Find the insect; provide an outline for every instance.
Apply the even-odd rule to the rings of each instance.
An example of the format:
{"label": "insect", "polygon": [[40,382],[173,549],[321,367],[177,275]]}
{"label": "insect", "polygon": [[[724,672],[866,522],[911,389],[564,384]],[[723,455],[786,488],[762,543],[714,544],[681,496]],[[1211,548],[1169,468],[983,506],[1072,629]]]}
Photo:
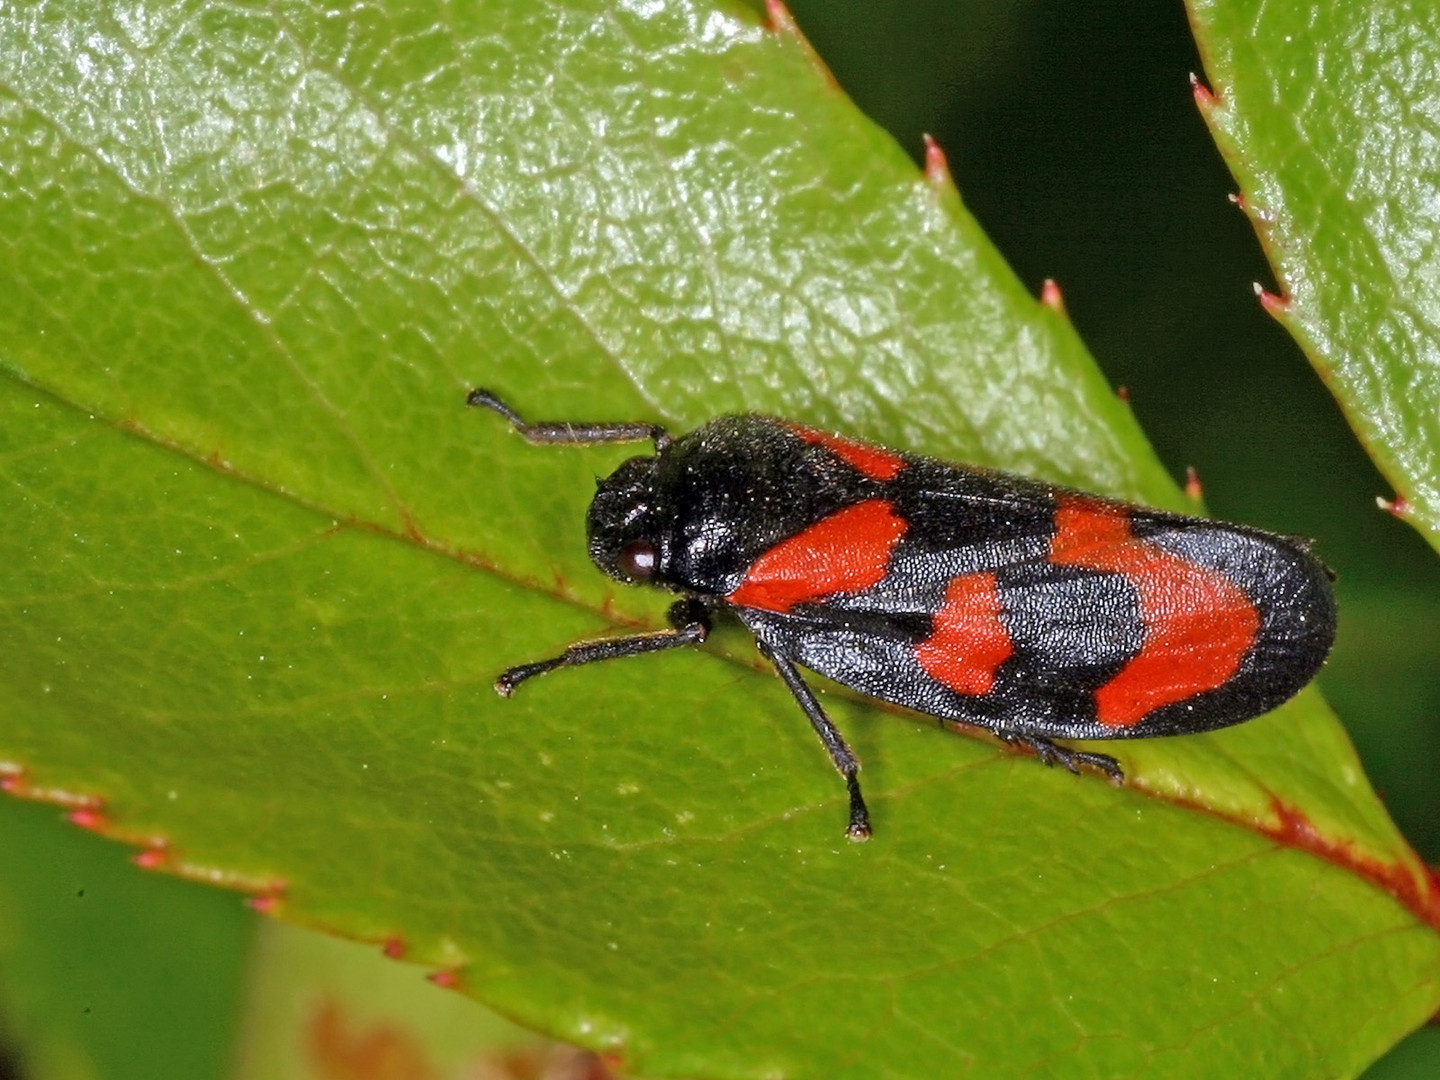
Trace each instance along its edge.
{"label": "insect", "polygon": [[1117,739],[1190,734],[1244,722],[1277,706],[1299,691],[1322,666],[1334,638],[1336,609],[1328,571],[1298,538],[1141,507],[1019,477],[887,449],[762,415],[725,415],[679,437],[651,423],[528,423],[490,391],[476,389],[467,403],[497,411],[530,443],[581,445],[651,440],[655,455],[631,458],[599,483],[588,516],[589,554],[599,569],[618,581],[659,586],[681,595],[668,612],[669,630],[575,643],[554,658],[510,668],[494,684],[503,697],[527,680],[558,668],[702,643],[717,613],[729,610],[749,629],[811,723],[848,788],[850,839],[867,839],[872,827],[858,780],[859,762],[799,672],[802,666],[867,695],[940,718],[982,727],[1076,773],[1083,764],[1124,779],[1114,757],[1059,746],[1052,739]]}

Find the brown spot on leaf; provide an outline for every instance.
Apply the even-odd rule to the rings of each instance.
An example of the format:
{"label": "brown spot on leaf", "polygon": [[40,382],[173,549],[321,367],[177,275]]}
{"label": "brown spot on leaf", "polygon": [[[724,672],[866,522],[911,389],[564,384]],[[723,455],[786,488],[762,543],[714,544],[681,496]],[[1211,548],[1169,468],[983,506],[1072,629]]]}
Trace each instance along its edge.
{"label": "brown spot on leaf", "polygon": [[439,1080],[441,1073],[427,1059],[423,1048],[413,1036],[396,1026],[381,1022],[364,1027],[348,1021],[334,1002],[326,1002],[312,1016],[305,1033],[306,1052],[317,1076],[326,1080]]}

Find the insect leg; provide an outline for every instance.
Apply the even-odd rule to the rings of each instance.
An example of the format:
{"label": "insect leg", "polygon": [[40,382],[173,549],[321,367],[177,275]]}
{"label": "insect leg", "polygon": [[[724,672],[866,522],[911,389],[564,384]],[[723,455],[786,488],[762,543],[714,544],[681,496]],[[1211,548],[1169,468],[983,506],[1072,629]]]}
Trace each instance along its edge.
{"label": "insect leg", "polygon": [[1030,748],[1042,762],[1048,766],[1059,764],[1075,775],[1079,773],[1081,764],[1086,764],[1105,772],[1110,779],[1123,783],[1124,773],[1116,759],[1108,755],[1091,752],[1079,751],[1060,746],[1047,738],[999,731],[999,735],[1008,742],[1021,744]]}
{"label": "insect leg", "polygon": [[629,442],[651,440],[659,450],[670,442],[670,436],[662,426],[640,422],[554,422],[528,423],[493,393],[487,390],[476,388],[467,395],[467,405],[488,408],[506,418],[517,432],[532,444],[592,444]]}
{"label": "insect leg", "polygon": [[711,628],[708,612],[697,600],[680,600],[671,607],[668,616],[673,628],[669,630],[574,643],[560,655],[551,659],[516,666],[502,673],[496,680],[493,688],[503,697],[509,697],[520,683],[560,667],[581,665],[603,660],[631,656],[701,643],[705,640]]}
{"label": "insect leg", "polygon": [[779,655],[762,643],[757,643],[760,649],[771,661],[812,725],[825,747],[833,763],[845,780],[849,796],[849,821],[846,834],[851,840],[862,841],[868,839],[872,832],[867,808],[862,795],[858,779],[859,762],[839,731],[823,710],[820,704],[791,661]]}

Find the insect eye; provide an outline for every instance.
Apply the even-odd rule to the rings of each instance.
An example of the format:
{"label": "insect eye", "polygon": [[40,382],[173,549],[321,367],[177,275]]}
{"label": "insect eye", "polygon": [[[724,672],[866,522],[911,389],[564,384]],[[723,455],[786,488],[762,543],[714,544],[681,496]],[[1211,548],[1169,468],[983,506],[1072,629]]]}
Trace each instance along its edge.
{"label": "insect eye", "polygon": [[627,576],[639,580],[648,580],[654,573],[656,561],[656,551],[654,545],[647,540],[641,539],[630,543],[621,550],[618,557],[618,566]]}

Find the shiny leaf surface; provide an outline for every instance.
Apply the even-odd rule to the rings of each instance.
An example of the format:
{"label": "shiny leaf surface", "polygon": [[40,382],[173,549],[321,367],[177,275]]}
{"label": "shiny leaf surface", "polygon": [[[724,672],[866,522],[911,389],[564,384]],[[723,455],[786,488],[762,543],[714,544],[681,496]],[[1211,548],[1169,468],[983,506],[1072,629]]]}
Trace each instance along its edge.
{"label": "shiny leaf surface", "polygon": [[1422,0],[1269,4],[1256,0],[1191,0],[1190,4],[1213,93],[1198,94],[1204,112],[1244,195],[1243,207],[1255,223],[1285,294],[1268,304],[1305,350],[1373,458],[1400,496],[1395,510],[1423,533],[1434,547],[1440,542],[1440,261],[1437,257],[1440,141],[1434,122],[1440,107],[1440,9]]}

